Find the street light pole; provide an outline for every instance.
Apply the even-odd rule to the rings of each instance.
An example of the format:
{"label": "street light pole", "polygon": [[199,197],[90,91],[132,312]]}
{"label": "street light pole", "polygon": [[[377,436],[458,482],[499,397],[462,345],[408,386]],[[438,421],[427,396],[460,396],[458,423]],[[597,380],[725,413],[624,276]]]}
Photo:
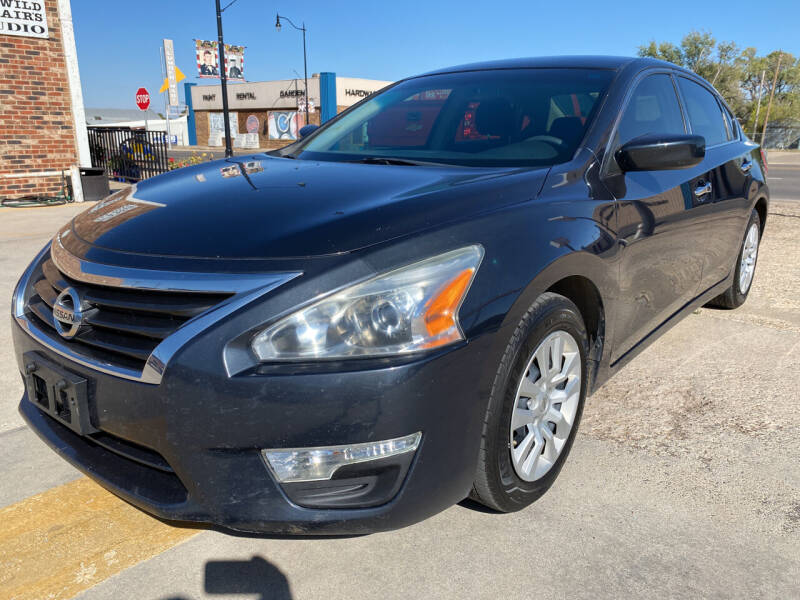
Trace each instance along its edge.
{"label": "street light pole", "polygon": [[[215,0],[216,6],[216,14],[218,34],[218,45],[220,64],[219,64],[221,83],[224,127],[225,147],[225,158],[233,156],[230,134],[229,111],[227,89],[227,74],[225,69],[224,46],[222,23],[222,11],[220,7],[220,0]],[[229,5],[224,8],[228,8]]]}
{"label": "street light pole", "polygon": [[306,28],[304,22],[301,27],[296,26],[289,18],[276,14],[276,30],[281,31],[281,18],[288,22],[289,22],[291,26],[300,31],[302,31],[303,39],[304,74],[304,85],[305,123],[307,126],[309,122],[309,102],[308,89],[307,66],[306,35]]}

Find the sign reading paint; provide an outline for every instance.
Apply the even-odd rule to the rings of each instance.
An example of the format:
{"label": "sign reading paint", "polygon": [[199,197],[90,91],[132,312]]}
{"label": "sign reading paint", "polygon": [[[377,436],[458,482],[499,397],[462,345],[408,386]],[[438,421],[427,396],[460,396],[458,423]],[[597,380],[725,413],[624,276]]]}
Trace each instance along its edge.
{"label": "sign reading paint", "polygon": [[44,0],[38,1],[18,0],[0,2],[0,35],[11,35],[40,38],[48,38],[49,35]]}
{"label": "sign reading paint", "polygon": [[142,111],[146,111],[150,105],[150,95],[146,88],[140,87],[136,93],[135,99],[137,107]]}

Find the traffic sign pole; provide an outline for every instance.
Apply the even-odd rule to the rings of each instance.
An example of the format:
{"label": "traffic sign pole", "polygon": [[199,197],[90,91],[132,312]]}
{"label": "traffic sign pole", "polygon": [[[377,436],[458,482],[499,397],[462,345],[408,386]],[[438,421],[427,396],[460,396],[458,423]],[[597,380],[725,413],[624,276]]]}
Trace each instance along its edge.
{"label": "traffic sign pole", "polygon": [[[137,107],[142,111],[147,111],[150,105],[150,95],[147,89],[141,86],[137,91],[135,96],[135,100]],[[147,118],[145,114],[145,131],[147,131]]]}

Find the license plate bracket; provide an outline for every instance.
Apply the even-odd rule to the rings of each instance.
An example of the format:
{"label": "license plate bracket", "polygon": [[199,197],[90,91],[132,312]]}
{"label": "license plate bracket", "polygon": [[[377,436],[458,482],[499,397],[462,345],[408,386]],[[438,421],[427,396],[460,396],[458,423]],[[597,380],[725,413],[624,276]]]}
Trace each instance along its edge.
{"label": "license plate bracket", "polygon": [[25,379],[28,400],[49,415],[79,434],[84,435],[98,431],[91,423],[88,401],[87,379],[69,371],[45,358],[37,352],[24,353]]}

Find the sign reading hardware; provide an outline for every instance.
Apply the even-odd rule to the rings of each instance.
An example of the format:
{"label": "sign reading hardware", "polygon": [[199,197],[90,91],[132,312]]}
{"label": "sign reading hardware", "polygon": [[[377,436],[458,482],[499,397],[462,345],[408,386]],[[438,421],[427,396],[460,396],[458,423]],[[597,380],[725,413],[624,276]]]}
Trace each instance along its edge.
{"label": "sign reading hardware", "polygon": [[0,35],[11,35],[40,38],[45,38],[49,37],[44,1],[14,0],[0,0]]}
{"label": "sign reading hardware", "polygon": [[367,90],[359,89],[345,89],[345,95],[350,96],[362,97],[366,97],[375,92]]}

